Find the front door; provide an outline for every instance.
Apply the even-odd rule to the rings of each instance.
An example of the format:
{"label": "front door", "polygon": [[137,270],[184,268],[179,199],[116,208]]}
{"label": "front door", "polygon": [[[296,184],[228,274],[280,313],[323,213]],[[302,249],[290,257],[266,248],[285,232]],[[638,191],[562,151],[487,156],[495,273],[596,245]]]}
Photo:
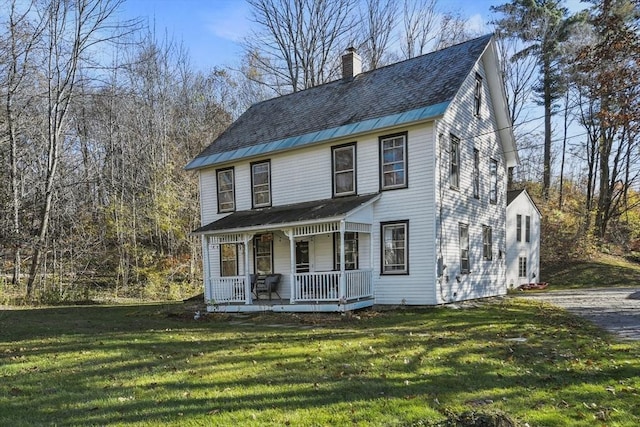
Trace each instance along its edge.
{"label": "front door", "polygon": [[309,242],[310,241],[296,241],[296,254],[295,258],[296,264],[296,273],[308,273],[310,270]]}

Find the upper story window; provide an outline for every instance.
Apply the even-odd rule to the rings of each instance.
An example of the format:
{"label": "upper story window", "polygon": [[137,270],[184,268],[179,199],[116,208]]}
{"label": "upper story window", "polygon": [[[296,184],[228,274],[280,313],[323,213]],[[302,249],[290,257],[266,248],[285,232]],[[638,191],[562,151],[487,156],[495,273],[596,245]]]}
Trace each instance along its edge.
{"label": "upper story window", "polygon": [[234,168],[228,168],[226,169],[221,169],[216,171],[217,179],[217,190],[218,212],[220,213],[234,211],[235,207]]}
{"label": "upper story window", "polygon": [[492,260],[492,228],[488,226],[483,226],[483,260]]}
{"label": "upper story window", "polygon": [[522,240],[522,215],[518,214],[517,216],[516,214],[516,240],[519,242],[523,241]]}
{"label": "upper story window", "polygon": [[355,144],[332,147],[333,190],[333,195],[337,196],[352,195],[356,193],[356,148]]}
{"label": "upper story window", "polygon": [[408,257],[408,221],[399,221],[395,222],[381,223],[381,232],[383,241],[382,248],[382,274],[409,274]]}
{"label": "upper story window", "polygon": [[531,232],[531,218],[530,216],[526,216],[525,219],[525,242],[527,242],[527,243],[531,241],[531,236],[530,238]]}
{"label": "upper story window", "polygon": [[407,171],[407,133],[402,134],[386,136],[380,138],[380,145],[381,189],[384,190],[400,188],[404,188],[408,186]]}
{"label": "upper story window", "polygon": [[252,203],[254,208],[271,206],[270,166],[270,161],[264,161],[251,164],[252,197]]}
{"label": "upper story window", "polygon": [[469,239],[469,228],[468,224],[459,223],[459,237],[460,259],[460,263],[461,273],[465,274],[470,273],[470,262]]}
{"label": "upper story window", "polygon": [[478,149],[474,149],[474,159],[473,182],[473,197],[479,200],[480,196],[480,155]]}
{"label": "upper story window", "polygon": [[498,178],[497,174],[498,168],[498,164],[497,160],[491,159],[490,162],[490,203],[494,204],[497,203],[498,187]]}
{"label": "upper story window", "polygon": [[460,181],[460,157],[459,138],[451,134],[450,139],[450,187],[453,189],[458,189]]}
{"label": "upper story window", "polygon": [[482,77],[477,73],[475,78],[474,99],[474,116],[479,117],[481,109],[482,101]]}

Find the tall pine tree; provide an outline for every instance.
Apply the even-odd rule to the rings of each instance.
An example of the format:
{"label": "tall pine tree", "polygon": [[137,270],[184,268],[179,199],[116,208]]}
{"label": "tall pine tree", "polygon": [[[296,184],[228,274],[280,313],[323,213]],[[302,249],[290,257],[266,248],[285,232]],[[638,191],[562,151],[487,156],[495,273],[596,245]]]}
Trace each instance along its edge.
{"label": "tall pine tree", "polygon": [[539,84],[534,88],[539,95],[544,109],[544,120],[543,197],[547,199],[551,182],[551,118],[554,113],[553,109],[554,101],[561,97],[565,90],[559,75],[560,44],[568,37],[569,13],[562,0],[512,0],[511,2],[498,6],[492,6],[491,10],[504,15],[493,22],[500,37],[519,39],[524,47],[514,57],[533,55],[538,63],[540,75]]}

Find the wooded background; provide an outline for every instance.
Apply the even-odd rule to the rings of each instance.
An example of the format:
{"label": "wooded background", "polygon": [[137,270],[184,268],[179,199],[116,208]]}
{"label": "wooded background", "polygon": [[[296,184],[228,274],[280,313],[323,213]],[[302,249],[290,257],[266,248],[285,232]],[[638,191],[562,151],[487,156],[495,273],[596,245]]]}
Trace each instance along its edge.
{"label": "wooded background", "polygon": [[[122,0],[0,0],[0,149],[0,296],[19,292],[26,300],[50,302],[100,298],[180,299],[201,291],[200,240],[189,233],[200,225],[196,175],[183,170],[184,165],[219,135],[251,103],[332,81],[339,77],[340,57],[349,45],[357,48],[366,71],[479,36],[461,13],[446,10],[446,3],[435,0],[247,0],[252,10],[253,31],[243,42],[243,53],[236,66],[196,72],[186,48],[142,25],[142,20],[116,20]],[[638,190],[640,143],[638,139],[640,56],[639,0],[607,0],[586,2],[587,10],[572,14],[560,0],[514,0],[493,8],[490,31],[495,31],[501,52],[505,86],[522,164],[513,173],[513,187],[527,187],[543,212],[543,263],[586,257],[599,250],[640,251],[640,212]]]}

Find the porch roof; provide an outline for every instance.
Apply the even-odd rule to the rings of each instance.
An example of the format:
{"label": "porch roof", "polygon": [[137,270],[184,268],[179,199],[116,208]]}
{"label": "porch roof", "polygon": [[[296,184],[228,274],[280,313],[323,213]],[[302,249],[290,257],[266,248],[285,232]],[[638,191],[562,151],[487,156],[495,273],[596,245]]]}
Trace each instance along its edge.
{"label": "porch roof", "polygon": [[306,202],[244,211],[237,211],[197,229],[192,232],[198,234],[213,234],[221,232],[227,233],[250,229],[267,229],[280,227],[284,225],[296,226],[300,224],[318,222],[325,220],[340,220],[344,219],[361,208],[372,203],[380,197],[379,193],[367,194],[369,195],[352,196]]}

